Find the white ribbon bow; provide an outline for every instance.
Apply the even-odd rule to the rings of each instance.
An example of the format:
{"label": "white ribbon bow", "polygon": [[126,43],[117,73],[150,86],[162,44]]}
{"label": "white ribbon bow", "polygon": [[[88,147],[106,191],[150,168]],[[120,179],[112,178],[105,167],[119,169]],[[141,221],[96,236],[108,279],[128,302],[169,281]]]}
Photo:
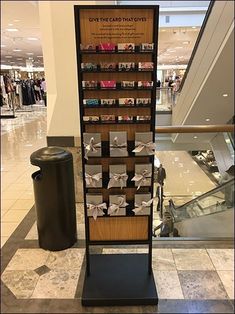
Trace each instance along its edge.
{"label": "white ribbon bow", "polygon": [[119,148],[117,149],[124,150],[125,152],[125,148],[127,147],[127,144],[125,143],[119,144],[118,141],[118,137],[115,137],[113,140],[112,144],[110,146],[111,150],[115,149]]}
{"label": "white ribbon bow", "polygon": [[84,142],[85,150],[85,154],[84,158],[88,160],[88,153],[91,152],[96,153],[97,151],[97,149],[95,148],[101,147],[101,143],[96,143],[95,145],[94,141],[94,137],[91,137],[89,142],[88,144]]}
{"label": "white ribbon bow", "polygon": [[93,175],[88,175],[90,174],[85,173],[85,178],[86,184],[91,186],[96,187],[96,185],[100,180],[102,177],[102,173],[98,173]]}
{"label": "white ribbon bow", "polygon": [[122,189],[124,185],[128,178],[128,175],[126,173],[120,174],[118,174],[114,173],[110,179],[108,185],[108,189],[112,188],[113,186],[116,182],[120,183],[120,185],[121,189]]}
{"label": "white ribbon bow", "polygon": [[91,204],[87,204],[88,209],[92,211],[92,215],[95,220],[96,220],[98,215],[103,216],[104,214],[103,209],[107,209],[107,207],[106,203],[101,203],[103,204],[96,204],[98,205]]}
{"label": "white ribbon bow", "polygon": [[134,181],[138,183],[137,191],[141,186],[142,185],[144,185],[147,180],[147,179],[151,177],[151,173],[147,170],[143,170],[141,174],[135,174],[135,176],[130,180],[133,181]]}
{"label": "white ribbon bow", "polygon": [[140,142],[136,142],[136,146],[137,145],[133,151],[131,152],[137,153],[141,152],[144,148],[146,148],[147,154],[152,155],[154,155],[155,154],[156,144],[151,141],[151,142],[146,143]]}
{"label": "white ribbon bow", "polygon": [[110,205],[108,209],[108,214],[113,214],[113,213],[117,214],[121,207],[122,208],[128,206],[129,204],[125,202],[125,199],[123,197],[119,196],[118,198],[118,202],[116,205],[115,203]]}
{"label": "white ribbon bow", "polygon": [[135,204],[135,206],[136,208],[132,210],[133,212],[137,213],[141,211],[145,208],[146,208],[150,207],[151,203],[152,205],[153,199],[152,199],[147,202],[143,201],[142,200],[141,205]]}

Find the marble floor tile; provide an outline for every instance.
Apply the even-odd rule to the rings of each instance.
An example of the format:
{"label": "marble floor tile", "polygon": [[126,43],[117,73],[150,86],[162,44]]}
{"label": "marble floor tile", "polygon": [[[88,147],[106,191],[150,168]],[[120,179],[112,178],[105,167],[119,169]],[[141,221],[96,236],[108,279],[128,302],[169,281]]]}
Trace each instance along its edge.
{"label": "marble floor tile", "polygon": [[76,270],[52,270],[41,276],[38,281],[34,291],[31,298],[48,299],[73,299],[75,295],[78,280],[80,272]]}
{"label": "marble floor tile", "polygon": [[103,254],[130,254],[138,252],[136,248],[103,248],[102,253]]}
{"label": "marble floor tile", "polygon": [[1,237],[1,248],[2,248],[8,239],[10,237]]}
{"label": "marble floor tile", "polygon": [[20,222],[15,223],[11,222],[5,222],[1,221],[1,236],[5,237],[9,237],[15,230],[17,227],[19,223]]}
{"label": "marble floor tile", "polygon": [[49,251],[47,251],[40,249],[18,249],[13,257],[7,266],[6,270],[33,270],[45,264],[49,256]]}
{"label": "marble floor tile", "polygon": [[175,263],[177,270],[214,270],[214,267],[205,249],[172,249],[173,257],[174,257]]}
{"label": "marble floor tile", "polygon": [[184,299],[183,293],[181,287],[177,272],[176,270],[158,271],[154,270],[153,272],[157,288],[158,296],[161,299]]}
{"label": "marble floor tile", "polygon": [[218,270],[234,270],[234,250],[232,249],[207,249],[207,251],[217,271]]}
{"label": "marble floor tile", "polygon": [[38,240],[38,234],[36,221],[33,225],[25,238],[27,240]]}
{"label": "marble floor tile", "polygon": [[152,254],[152,266],[153,270],[160,271],[172,270],[176,270],[176,268],[173,257],[172,252],[170,249],[153,249]]}
{"label": "marble floor tile", "polygon": [[85,239],[85,224],[83,223],[79,224],[77,224],[77,238],[80,239]]}
{"label": "marble floor tile", "polygon": [[3,215],[2,220],[2,222],[17,222],[22,221],[22,220],[26,215],[28,212],[28,210],[15,210],[9,209],[5,215]]}
{"label": "marble floor tile", "polygon": [[56,252],[50,252],[49,256],[45,264],[45,265],[51,269],[61,270],[59,269],[68,270],[80,270],[83,261],[85,250],[86,249],[69,249],[65,250]]}
{"label": "marble floor tile", "polygon": [[234,299],[234,271],[220,270],[218,271],[217,271],[220,278],[227,293],[230,299]]}
{"label": "marble floor tile", "polygon": [[33,270],[22,271],[16,270],[5,270],[2,276],[2,280],[3,282],[11,291],[18,299],[30,298],[34,290],[40,275],[36,274]]}
{"label": "marble floor tile", "polygon": [[226,292],[216,271],[178,271],[178,274],[181,285],[185,299],[227,299],[228,297]]}
{"label": "marble floor tile", "polygon": [[3,199],[4,193],[2,193],[1,196],[2,196],[1,199],[1,209],[9,209],[16,201],[16,199]]}
{"label": "marble floor tile", "polygon": [[34,204],[34,200],[30,200],[18,199],[11,207],[11,209],[31,209]]}

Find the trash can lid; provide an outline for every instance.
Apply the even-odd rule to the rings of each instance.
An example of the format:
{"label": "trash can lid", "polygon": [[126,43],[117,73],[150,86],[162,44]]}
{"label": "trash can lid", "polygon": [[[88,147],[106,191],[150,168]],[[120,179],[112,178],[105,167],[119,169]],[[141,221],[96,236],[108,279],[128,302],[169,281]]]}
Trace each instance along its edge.
{"label": "trash can lid", "polygon": [[48,163],[63,162],[72,159],[72,154],[68,151],[61,147],[51,146],[47,147],[45,147],[38,150],[31,154],[30,159],[31,164],[39,166],[44,165]]}

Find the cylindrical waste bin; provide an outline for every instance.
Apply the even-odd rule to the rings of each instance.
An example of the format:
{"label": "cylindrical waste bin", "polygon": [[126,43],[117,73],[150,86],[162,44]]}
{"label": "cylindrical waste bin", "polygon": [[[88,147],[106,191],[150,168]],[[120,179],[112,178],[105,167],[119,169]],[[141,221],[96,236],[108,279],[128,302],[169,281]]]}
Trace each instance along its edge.
{"label": "cylindrical waste bin", "polygon": [[44,249],[54,251],[62,250],[70,247],[77,241],[76,226],[76,215],[75,194],[74,183],[73,158],[71,153],[62,148],[53,146],[55,147],[45,147],[34,152],[30,157],[31,164],[40,167],[40,170],[32,174],[34,190],[36,214],[37,216],[37,225],[39,240],[39,246]]}

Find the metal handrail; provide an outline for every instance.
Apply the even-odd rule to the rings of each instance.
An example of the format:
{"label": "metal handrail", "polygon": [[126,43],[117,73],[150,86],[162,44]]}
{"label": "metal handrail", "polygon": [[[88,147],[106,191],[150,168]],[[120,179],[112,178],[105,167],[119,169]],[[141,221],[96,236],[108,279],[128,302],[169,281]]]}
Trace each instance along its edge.
{"label": "metal handrail", "polygon": [[215,1],[213,0],[211,0],[209,5],[202,25],[199,33],[195,44],[190,58],[185,72],[178,90],[177,93],[180,93],[182,89],[186,79],[191,66],[195,55],[202,37],[206,26],[211,12]]}
{"label": "metal handrail", "polygon": [[234,132],[234,129],[235,125],[223,124],[225,125],[183,125],[163,126],[157,126],[155,129],[156,133],[204,133],[210,133],[229,132]]}

